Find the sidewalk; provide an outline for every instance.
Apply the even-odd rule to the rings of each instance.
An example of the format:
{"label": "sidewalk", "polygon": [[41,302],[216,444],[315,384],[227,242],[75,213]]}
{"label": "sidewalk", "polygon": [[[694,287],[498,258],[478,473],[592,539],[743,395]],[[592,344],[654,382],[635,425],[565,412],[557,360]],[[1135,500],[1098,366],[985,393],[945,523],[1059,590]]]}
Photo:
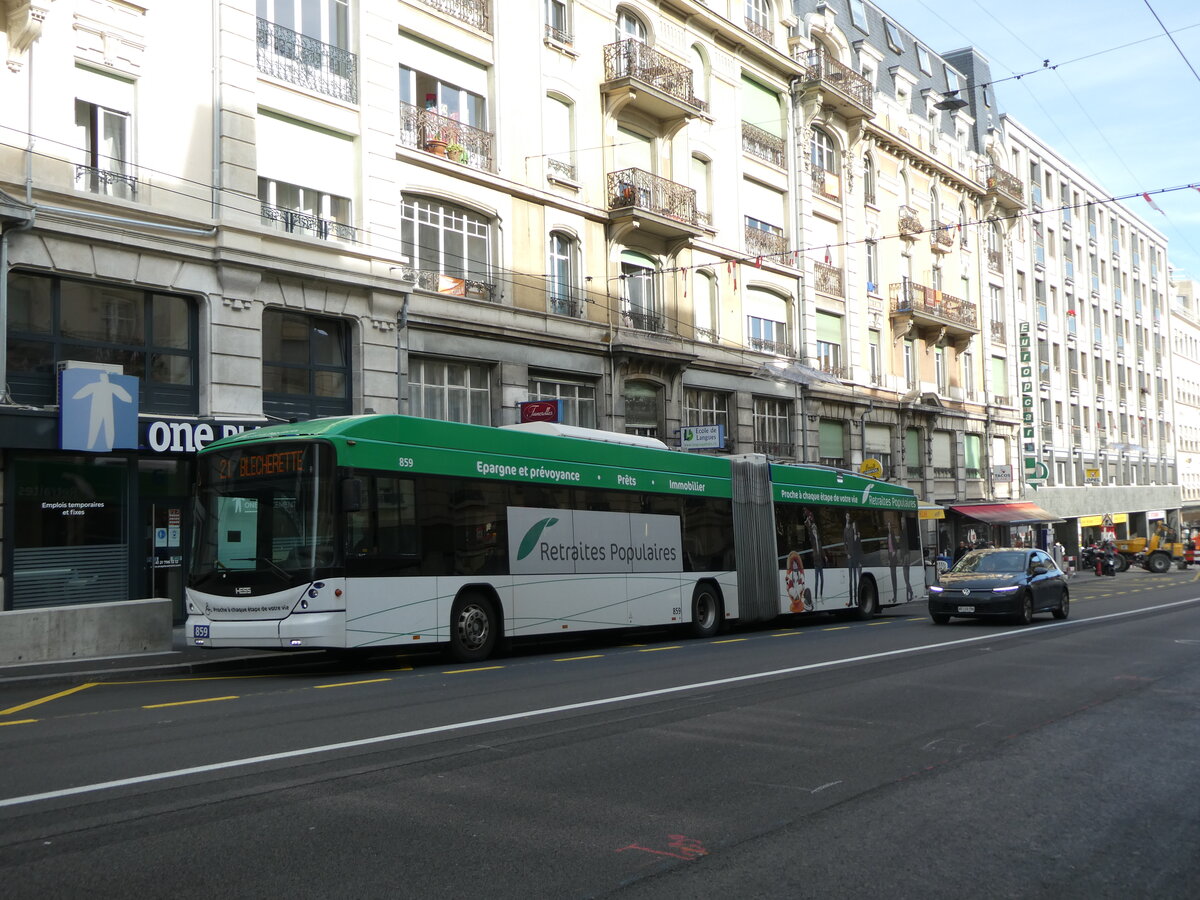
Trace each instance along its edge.
{"label": "sidewalk", "polygon": [[244,649],[212,649],[192,646],[185,640],[183,625],[173,628],[173,648],[169,651],[94,658],[72,659],[0,665],[0,686],[12,686],[17,684],[58,683],[70,684],[175,675],[206,674],[248,670],[291,664],[303,657],[324,654],[319,650],[287,651]]}

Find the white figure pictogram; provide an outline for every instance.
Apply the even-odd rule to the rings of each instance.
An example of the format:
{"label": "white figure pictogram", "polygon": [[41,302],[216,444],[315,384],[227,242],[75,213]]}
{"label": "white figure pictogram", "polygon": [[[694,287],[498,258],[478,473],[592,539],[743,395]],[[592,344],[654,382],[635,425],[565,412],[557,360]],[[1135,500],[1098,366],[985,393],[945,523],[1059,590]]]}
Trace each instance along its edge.
{"label": "white figure pictogram", "polygon": [[[74,394],[72,399],[79,400],[90,396],[89,434],[87,444],[87,450],[112,451],[116,430],[114,399],[131,404],[132,398],[127,390],[109,380],[109,373],[101,372],[99,381],[90,383],[81,388]],[[105,443],[100,446],[96,445],[102,431],[105,435]]]}

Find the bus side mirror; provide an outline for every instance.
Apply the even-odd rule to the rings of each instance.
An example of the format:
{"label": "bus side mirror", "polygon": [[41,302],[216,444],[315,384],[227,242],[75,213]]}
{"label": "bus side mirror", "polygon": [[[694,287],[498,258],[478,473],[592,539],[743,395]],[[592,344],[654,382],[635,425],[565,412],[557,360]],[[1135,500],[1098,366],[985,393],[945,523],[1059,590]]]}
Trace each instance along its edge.
{"label": "bus side mirror", "polygon": [[362,481],[357,478],[347,477],[341,481],[341,503],[343,512],[356,512],[362,510]]}

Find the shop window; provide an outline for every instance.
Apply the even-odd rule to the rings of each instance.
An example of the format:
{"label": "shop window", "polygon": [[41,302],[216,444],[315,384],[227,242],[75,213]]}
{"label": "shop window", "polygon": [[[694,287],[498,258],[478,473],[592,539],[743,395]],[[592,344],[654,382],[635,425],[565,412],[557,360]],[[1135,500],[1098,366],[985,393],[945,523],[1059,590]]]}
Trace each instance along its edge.
{"label": "shop window", "polygon": [[558,380],[551,377],[534,377],[530,378],[529,395],[531,400],[562,400],[562,420],[563,424],[589,428],[596,428],[596,389],[594,383]]}
{"label": "shop window", "polygon": [[488,366],[441,359],[413,359],[410,366],[409,378],[410,390],[410,407],[412,416],[491,426],[490,375]]}
{"label": "shop window", "polygon": [[195,303],[185,297],[111,285],[16,272],[10,276],[8,330],[8,385],[15,402],[35,406],[50,406],[57,403],[57,364],[69,360],[120,366],[123,374],[139,378],[139,406],[143,411],[169,415],[195,415],[198,411],[197,313]]}
{"label": "shop window", "polygon": [[270,309],[263,314],[263,408],[267,415],[290,420],[352,414],[351,388],[351,379],[348,323],[329,317]]}

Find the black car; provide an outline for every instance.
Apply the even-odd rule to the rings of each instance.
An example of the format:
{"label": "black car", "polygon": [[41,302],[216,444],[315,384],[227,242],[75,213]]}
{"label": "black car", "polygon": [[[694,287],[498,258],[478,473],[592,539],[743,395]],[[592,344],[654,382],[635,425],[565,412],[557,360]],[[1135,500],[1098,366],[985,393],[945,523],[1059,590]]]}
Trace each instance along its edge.
{"label": "black car", "polygon": [[1049,610],[1056,619],[1066,619],[1069,613],[1069,597],[1066,577],[1048,554],[1040,550],[1016,548],[993,548],[967,552],[936,584],[929,587],[929,613],[935,624],[946,624],[953,617],[1011,617],[1021,624],[1029,624],[1037,612]]}

